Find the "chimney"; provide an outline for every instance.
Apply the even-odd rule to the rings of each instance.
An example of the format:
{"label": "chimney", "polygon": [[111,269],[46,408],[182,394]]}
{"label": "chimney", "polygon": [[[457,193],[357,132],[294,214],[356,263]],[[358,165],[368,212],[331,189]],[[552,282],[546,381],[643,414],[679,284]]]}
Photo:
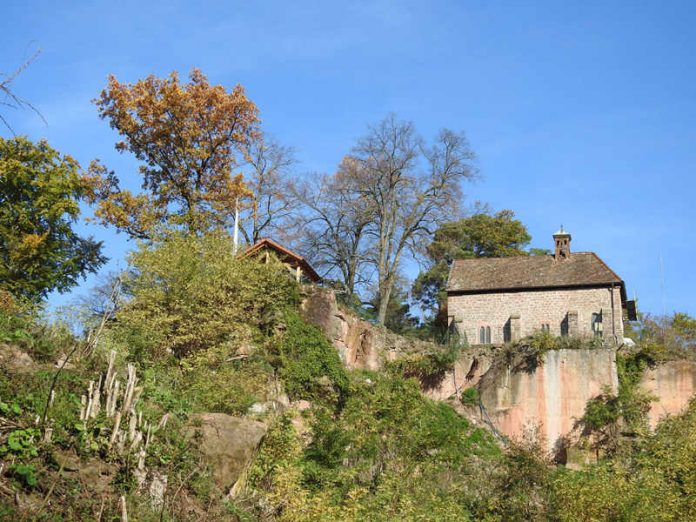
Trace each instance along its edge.
{"label": "chimney", "polygon": [[556,232],[553,236],[555,244],[555,253],[554,255],[555,259],[561,261],[570,257],[570,248],[571,234],[564,230],[562,224],[560,230]]}

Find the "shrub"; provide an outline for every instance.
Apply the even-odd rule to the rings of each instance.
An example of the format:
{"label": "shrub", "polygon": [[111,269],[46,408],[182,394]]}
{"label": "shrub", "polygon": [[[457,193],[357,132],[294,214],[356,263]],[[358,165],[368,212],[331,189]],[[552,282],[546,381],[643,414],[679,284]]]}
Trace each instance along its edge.
{"label": "shrub", "polygon": [[268,331],[284,308],[298,301],[297,285],[287,274],[287,270],[277,262],[263,265],[251,260],[241,260],[233,255],[231,239],[221,234],[212,234],[201,237],[176,235],[150,245],[142,245],[131,257],[132,272],[123,286],[132,298],[117,316],[118,323],[147,340],[156,357],[169,349],[179,357],[228,342],[240,324],[252,325]]}
{"label": "shrub", "polygon": [[606,391],[603,394],[590,400],[586,405],[584,414],[582,418],[582,422],[590,431],[597,431],[602,429],[617,422],[621,416],[621,405],[617,397]]}
{"label": "shrub", "polygon": [[659,349],[656,354],[653,345],[648,345],[633,354],[617,354],[617,369],[619,381],[619,387],[617,399],[621,407],[621,414],[626,427],[635,431],[644,431],[647,427],[647,414],[650,408],[650,404],[655,398],[640,387],[640,382],[643,374],[646,369],[655,365],[659,360]]}
{"label": "shrub", "polygon": [[334,402],[343,400],[348,387],[348,381],[345,369],[336,350],[319,329],[304,322],[294,310],[286,310],[283,320],[285,329],[269,343],[267,353],[272,364],[278,368],[279,376],[283,379],[286,391],[291,398]]}
{"label": "shrub", "polygon": [[479,401],[479,396],[477,388],[471,387],[464,390],[461,394],[460,400],[463,405],[468,406],[474,406],[478,405]]}
{"label": "shrub", "polygon": [[543,442],[536,434],[529,432],[524,440],[512,442],[510,446],[504,455],[501,473],[494,482],[494,493],[496,500],[495,512],[505,521],[549,520],[548,513],[551,503],[550,490],[549,486],[553,471],[550,461],[543,446]]}
{"label": "shrub", "polygon": [[440,349],[435,350],[423,353],[410,354],[395,361],[388,363],[387,368],[392,372],[405,377],[415,377],[425,389],[431,389],[439,385],[447,372],[452,370],[461,353],[461,346],[457,344],[453,343]]}
{"label": "shrub", "polygon": [[269,393],[270,367],[257,356],[244,360],[237,360],[233,358],[235,351],[229,346],[221,346],[198,352],[182,360],[183,373],[180,393],[190,398],[194,408],[199,411],[238,414],[246,413],[253,403],[266,400]]}
{"label": "shrub", "polygon": [[661,358],[662,351],[655,348],[655,344],[649,343],[632,353],[617,353],[618,393],[614,394],[610,389],[604,389],[602,394],[588,401],[584,414],[580,421],[584,429],[584,435],[593,435],[595,440],[592,444],[613,454],[620,448],[619,429],[640,433],[647,432],[647,414],[654,398],[640,387],[641,379],[645,369],[655,365]]}
{"label": "shrub", "polygon": [[18,480],[23,486],[29,489],[35,488],[38,484],[38,480],[35,466],[28,464],[14,464],[10,466],[9,470],[14,478]]}

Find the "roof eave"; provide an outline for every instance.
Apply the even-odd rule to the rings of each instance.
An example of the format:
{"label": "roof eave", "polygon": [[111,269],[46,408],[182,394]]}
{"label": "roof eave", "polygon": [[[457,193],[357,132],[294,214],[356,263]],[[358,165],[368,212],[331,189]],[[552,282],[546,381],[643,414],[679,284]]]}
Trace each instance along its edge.
{"label": "roof eave", "polygon": [[580,289],[609,288],[615,285],[620,284],[625,295],[625,288],[622,280],[615,281],[591,283],[539,286],[525,286],[511,287],[489,288],[461,289],[446,288],[447,295],[465,295],[489,293],[502,293],[513,292],[536,291],[559,290]]}

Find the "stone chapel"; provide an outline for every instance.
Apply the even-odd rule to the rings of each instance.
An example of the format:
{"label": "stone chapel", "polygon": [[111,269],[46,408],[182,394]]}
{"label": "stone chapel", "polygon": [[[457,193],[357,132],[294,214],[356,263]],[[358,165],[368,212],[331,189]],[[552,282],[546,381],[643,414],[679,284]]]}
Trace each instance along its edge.
{"label": "stone chapel", "polygon": [[447,306],[450,325],[471,345],[501,344],[518,340],[539,330],[546,331],[555,336],[598,337],[608,344],[622,344],[625,320],[636,320],[635,301],[627,301],[624,281],[593,252],[571,252],[571,234],[562,228],[553,235],[555,247],[553,255],[463,259],[455,260],[451,266],[447,286]]}

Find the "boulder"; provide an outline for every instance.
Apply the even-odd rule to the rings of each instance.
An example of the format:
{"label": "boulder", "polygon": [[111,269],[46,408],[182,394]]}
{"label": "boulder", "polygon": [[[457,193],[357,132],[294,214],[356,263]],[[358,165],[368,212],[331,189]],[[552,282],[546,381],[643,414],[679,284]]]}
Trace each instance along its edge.
{"label": "boulder", "polygon": [[193,416],[190,432],[196,439],[196,443],[207,462],[211,467],[215,483],[224,491],[229,491],[245,473],[267,430],[266,425],[261,422],[220,413],[205,413]]}
{"label": "boulder", "polygon": [[5,344],[0,344],[0,367],[3,367],[11,373],[28,373],[33,371],[36,369],[37,365],[29,355],[16,346]]}

